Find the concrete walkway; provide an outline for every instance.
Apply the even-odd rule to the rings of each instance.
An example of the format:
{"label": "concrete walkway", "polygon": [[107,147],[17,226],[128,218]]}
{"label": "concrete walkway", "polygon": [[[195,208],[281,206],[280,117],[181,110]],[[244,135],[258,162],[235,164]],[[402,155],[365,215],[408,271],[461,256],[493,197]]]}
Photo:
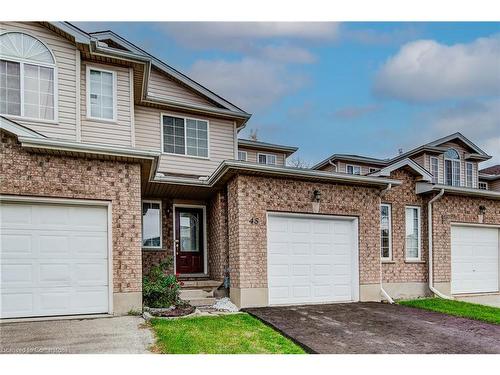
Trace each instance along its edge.
{"label": "concrete walkway", "polygon": [[487,306],[497,307],[500,308],[500,294],[485,294],[483,295],[479,295],[473,296],[475,295],[467,296],[457,296],[455,297],[456,299],[461,301],[473,303],[480,304]]}
{"label": "concrete walkway", "polygon": [[155,342],[152,332],[144,326],[143,317],[129,316],[118,317],[89,319],[4,323],[0,324],[0,353],[118,353],[149,353],[148,348]]}
{"label": "concrete walkway", "polygon": [[271,325],[311,351],[318,353],[397,353],[404,354],[417,353],[421,354],[432,353],[500,353],[500,325],[491,324],[409,307],[379,303],[351,303],[341,304],[256,308],[244,310]]}

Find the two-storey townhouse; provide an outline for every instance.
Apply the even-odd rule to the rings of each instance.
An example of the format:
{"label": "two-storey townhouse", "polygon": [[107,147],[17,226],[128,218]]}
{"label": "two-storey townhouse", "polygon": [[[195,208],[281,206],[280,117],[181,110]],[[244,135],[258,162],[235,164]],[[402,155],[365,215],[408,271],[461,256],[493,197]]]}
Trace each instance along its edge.
{"label": "two-storey townhouse", "polygon": [[425,295],[433,292],[445,297],[454,297],[476,300],[480,294],[489,294],[488,299],[500,304],[499,285],[499,254],[500,190],[491,182],[489,191],[485,191],[482,182],[487,180],[494,181],[499,178],[493,174],[493,169],[479,170],[479,163],[491,159],[487,153],[461,134],[456,133],[420,146],[391,158],[383,159],[362,156],[335,154],[314,166],[313,169],[391,178],[403,182],[399,186],[391,188],[382,195],[380,209],[380,249],[382,261],[382,280],[385,291],[394,298],[405,298]]}
{"label": "two-storey townhouse", "polygon": [[[385,297],[381,283],[400,283],[407,289],[418,283],[418,293],[428,293],[423,284],[427,282],[424,213],[431,197],[441,198],[433,203],[435,287],[453,285],[450,233],[456,221],[482,225],[480,238],[491,247],[499,222],[498,192],[434,184],[428,171],[406,157],[401,164],[377,164],[371,174],[286,167],[286,160],[297,148],[260,142],[237,139],[251,115],[111,31],[88,34],[66,22],[9,22],[0,24],[1,220],[1,318],[107,313],[122,314],[142,306],[142,277],[156,264],[168,258],[172,260],[172,272],[193,283],[227,286],[230,297],[239,307],[330,302],[379,301]],[[382,230],[381,204],[402,190],[416,210],[395,210],[392,219],[394,266],[381,257]],[[412,262],[400,264],[396,246],[404,246]],[[396,227],[409,229],[403,240],[396,238]],[[457,236],[466,241],[479,235],[474,231]],[[472,157],[486,157],[464,145]],[[494,276],[486,276],[489,287]],[[450,163],[443,157],[443,169]]]}

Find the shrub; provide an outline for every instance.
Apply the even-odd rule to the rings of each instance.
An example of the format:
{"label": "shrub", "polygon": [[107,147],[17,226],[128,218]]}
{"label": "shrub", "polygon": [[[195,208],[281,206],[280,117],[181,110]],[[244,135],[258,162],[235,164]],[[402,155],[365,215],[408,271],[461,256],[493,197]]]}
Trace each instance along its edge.
{"label": "shrub", "polygon": [[146,306],[156,308],[164,308],[172,306],[176,306],[181,304],[180,296],[180,285],[175,275],[167,274],[165,270],[168,268],[168,263],[164,262],[156,266],[152,267],[149,274],[143,277],[143,301]]}

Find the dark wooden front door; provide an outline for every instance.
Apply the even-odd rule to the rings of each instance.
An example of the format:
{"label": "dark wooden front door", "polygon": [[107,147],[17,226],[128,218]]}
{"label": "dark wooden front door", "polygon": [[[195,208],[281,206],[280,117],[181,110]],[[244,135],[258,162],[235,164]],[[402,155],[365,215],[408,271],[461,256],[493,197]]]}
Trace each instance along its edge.
{"label": "dark wooden front door", "polygon": [[175,233],[176,269],[176,273],[183,274],[204,273],[204,259],[205,255],[204,242],[204,214],[203,209],[199,208],[176,207],[175,212]]}

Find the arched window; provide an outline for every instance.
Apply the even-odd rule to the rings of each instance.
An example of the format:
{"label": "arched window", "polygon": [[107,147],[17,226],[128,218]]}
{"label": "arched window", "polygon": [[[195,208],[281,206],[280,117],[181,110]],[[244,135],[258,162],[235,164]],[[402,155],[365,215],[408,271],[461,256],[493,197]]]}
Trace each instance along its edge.
{"label": "arched window", "polygon": [[56,92],[55,88],[56,76],[56,62],[52,53],[44,43],[30,35],[19,32],[7,32],[0,35],[0,113],[2,114],[42,120],[55,120],[56,110]]}
{"label": "arched window", "polygon": [[445,179],[446,185],[455,186],[460,186],[460,176],[461,172],[460,161],[460,155],[455,149],[451,148],[444,153],[445,159]]}

